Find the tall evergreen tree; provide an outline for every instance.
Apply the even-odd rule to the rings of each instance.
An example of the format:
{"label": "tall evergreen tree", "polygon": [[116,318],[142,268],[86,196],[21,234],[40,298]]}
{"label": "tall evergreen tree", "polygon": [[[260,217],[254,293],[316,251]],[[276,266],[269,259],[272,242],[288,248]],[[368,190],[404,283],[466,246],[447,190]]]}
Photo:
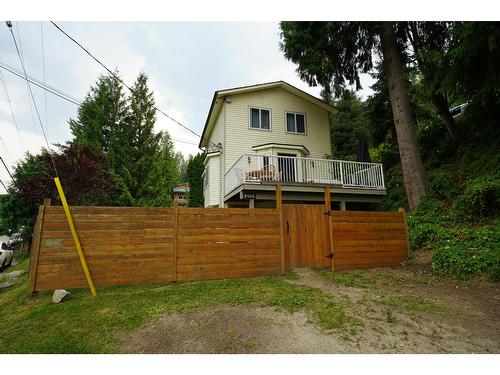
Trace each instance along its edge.
{"label": "tall evergreen tree", "polygon": [[200,153],[195,156],[190,155],[187,165],[187,176],[188,182],[190,186],[189,201],[189,207],[204,207],[203,185],[203,181],[202,176],[204,169],[204,154]]}
{"label": "tall evergreen tree", "polygon": [[121,83],[110,75],[102,75],[98,80],[95,86],[91,88],[78,112],[77,120],[69,119],[69,125],[74,138],[73,142],[76,144],[85,144],[96,150],[109,151],[111,139],[117,126],[123,126],[127,110],[126,107],[126,102]]}
{"label": "tall evergreen tree", "polygon": [[404,69],[401,59],[402,51],[401,41],[405,36],[394,23],[344,22],[283,22],[280,24],[282,41],[281,46],[286,58],[298,64],[297,70],[300,77],[311,85],[322,85],[326,91],[333,91],[338,95],[345,89],[346,84],[355,85],[357,89],[361,88],[359,74],[369,72],[373,67],[373,56],[376,52],[382,56],[398,142],[406,193],[410,209],[414,208],[427,193],[427,178],[418,147],[415,132],[415,121],[413,117],[404,75]]}

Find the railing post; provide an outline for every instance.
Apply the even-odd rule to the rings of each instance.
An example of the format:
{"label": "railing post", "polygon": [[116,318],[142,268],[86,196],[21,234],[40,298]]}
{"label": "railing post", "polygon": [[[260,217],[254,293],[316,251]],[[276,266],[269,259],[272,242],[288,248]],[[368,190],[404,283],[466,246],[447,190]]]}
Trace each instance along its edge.
{"label": "railing post", "polygon": [[340,174],[341,184],[344,185],[343,167],[343,162],[341,161],[339,162],[340,166]]}
{"label": "railing post", "polygon": [[285,259],[284,238],[284,224],[283,219],[284,219],[283,215],[282,194],[282,188],[279,182],[276,186],[276,207],[279,212],[280,228],[280,262],[281,274],[285,274]]}

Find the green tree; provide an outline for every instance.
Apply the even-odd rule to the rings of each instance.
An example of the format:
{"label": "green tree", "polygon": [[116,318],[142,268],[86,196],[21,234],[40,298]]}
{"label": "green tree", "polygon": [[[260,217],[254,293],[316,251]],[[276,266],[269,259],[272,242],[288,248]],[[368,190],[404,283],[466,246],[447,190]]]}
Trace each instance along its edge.
{"label": "green tree", "polygon": [[95,86],[91,87],[90,91],[79,109],[77,119],[69,119],[69,125],[73,135],[75,144],[87,144],[95,150],[109,151],[111,140],[117,127],[123,127],[127,110],[125,97],[123,92],[123,88],[120,82],[110,75],[102,75],[98,80]]}
{"label": "green tree", "polygon": [[[60,178],[64,189],[67,200],[70,205],[112,206],[117,204],[117,194],[115,177],[108,165],[105,154],[101,151],[96,151],[87,145],[69,144],[61,147],[61,151],[51,153],[55,165],[60,174]],[[51,198],[54,203],[60,205],[60,201],[53,178],[53,168],[51,158],[47,151],[43,150],[41,154],[37,155],[27,154],[24,160],[17,164],[13,174],[14,183],[10,185],[8,193],[0,207],[0,215],[3,221],[4,228],[15,230],[21,226],[25,226],[25,233],[27,240],[31,235],[31,231],[37,211],[37,207],[42,203],[44,198]]]}
{"label": "green tree", "polygon": [[339,99],[331,100],[332,105],[338,110],[332,117],[330,124],[331,134],[331,138],[333,158],[337,159],[355,160],[358,146],[358,140],[362,139],[369,141],[368,121],[366,117],[366,112],[364,104],[360,98],[351,90],[346,90]]}
{"label": "green tree", "polygon": [[202,176],[204,169],[204,154],[200,153],[194,156],[190,155],[187,164],[187,179],[190,187],[189,200],[189,207],[204,207],[203,182]]}
{"label": "green tree", "polygon": [[369,72],[373,67],[373,57],[376,52],[383,57],[383,63],[398,142],[404,183],[410,209],[414,208],[427,193],[427,178],[416,140],[415,125],[404,75],[404,69],[401,57],[404,51],[402,42],[405,36],[397,24],[387,22],[379,23],[357,22],[281,22],[281,46],[286,58],[296,63],[299,76],[311,85],[322,85],[327,92],[332,91],[338,95],[345,90],[346,85],[355,85],[356,89],[361,88],[359,74]]}

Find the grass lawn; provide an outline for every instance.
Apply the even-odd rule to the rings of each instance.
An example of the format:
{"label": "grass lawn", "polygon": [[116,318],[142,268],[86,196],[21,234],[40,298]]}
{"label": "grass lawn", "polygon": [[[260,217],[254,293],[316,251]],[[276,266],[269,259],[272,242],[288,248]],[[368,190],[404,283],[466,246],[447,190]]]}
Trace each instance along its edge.
{"label": "grass lawn", "polygon": [[[38,297],[32,298],[28,289],[27,275],[18,278],[12,288],[0,293],[0,312],[3,332],[0,336],[0,353],[98,353],[113,352],[120,335],[141,327],[148,321],[166,312],[182,312],[220,305],[239,305],[270,306],[289,312],[304,310],[312,322],[325,329],[351,331],[358,323],[357,319],[347,315],[345,310],[350,301],[342,300],[337,301],[318,289],[286,282],[286,278],[296,278],[292,273],[284,276],[197,282],[191,282],[119,287],[98,288],[98,298],[93,298],[87,289],[72,290],[71,300],[61,304],[53,304],[51,300],[52,294],[48,292],[40,293]],[[26,268],[29,263],[25,260],[16,268]]]}

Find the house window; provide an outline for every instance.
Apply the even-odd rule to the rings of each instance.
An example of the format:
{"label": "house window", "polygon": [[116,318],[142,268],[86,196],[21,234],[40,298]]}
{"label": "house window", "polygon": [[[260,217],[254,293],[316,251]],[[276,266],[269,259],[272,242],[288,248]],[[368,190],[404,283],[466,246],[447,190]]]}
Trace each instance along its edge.
{"label": "house window", "polygon": [[298,113],[286,112],[286,130],[288,133],[292,133],[305,134],[306,132],[306,123],[305,114]]}
{"label": "house window", "polygon": [[205,170],[205,172],[203,178],[203,186],[205,190],[208,186],[208,182],[209,180],[208,178],[209,172],[208,165]]}
{"label": "house window", "polygon": [[271,130],[270,129],[271,127],[270,110],[258,108],[250,108],[250,128],[257,129]]}

